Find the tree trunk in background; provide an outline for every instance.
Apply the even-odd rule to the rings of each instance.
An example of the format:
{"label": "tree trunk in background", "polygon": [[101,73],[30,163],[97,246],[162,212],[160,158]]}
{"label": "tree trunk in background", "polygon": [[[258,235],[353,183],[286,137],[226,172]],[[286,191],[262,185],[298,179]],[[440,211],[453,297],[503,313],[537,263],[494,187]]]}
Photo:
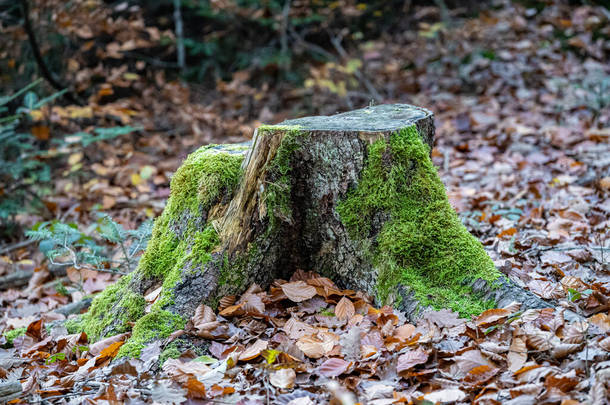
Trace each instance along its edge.
{"label": "tree trunk in background", "polygon": [[466,229],[450,206],[442,184],[430,159],[434,133],[433,115],[428,110],[404,104],[375,106],[338,115],[302,118],[258,129],[251,144],[207,146],[190,155],[172,179],[170,198],[162,215],[156,220],[152,238],[137,270],[110,287],[95,300],[89,312],[76,325],[94,339],[129,330],[129,322],[135,322],[131,339],[122,347],[120,355],[137,356],[147,341],[165,337],[182,327],[202,302],[215,307],[223,296],[242,293],[254,282],[264,288],[278,278],[287,280],[298,269],[312,271],[331,279],[341,287],[366,292],[380,304],[393,304],[413,318],[429,307],[453,309],[466,316],[516,300],[530,308],[546,306],[543,301],[516,286],[497,271],[480,243]]}

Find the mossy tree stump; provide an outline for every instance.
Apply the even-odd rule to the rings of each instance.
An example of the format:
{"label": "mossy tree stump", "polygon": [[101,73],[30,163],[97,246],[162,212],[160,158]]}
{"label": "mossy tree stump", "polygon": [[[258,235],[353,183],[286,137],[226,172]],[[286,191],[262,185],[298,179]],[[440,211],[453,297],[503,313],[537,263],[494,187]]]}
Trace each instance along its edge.
{"label": "mossy tree stump", "polygon": [[[428,110],[408,105],[399,104],[375,106],[329,117],[311,117],[287,121],[279,125],[259,127],[251,144],[204,146],[188,157],[172,179],[170,198],[162,215],[156,220],[152,238],[137,270],[109,288],[96,298],[89,312],[68,326],[83,329],[93,340],[124,331],[135,321],[131,338],[122,348],[120,354],[136,356],[147,341],[165,337],[182,327],[202,302],[214,307],[223,296],[243,292],[252,282],[266,288],[275,278],[288,279],[296,269],[312,270],[330,278],[342,287],[368,292],[380,304],[393,304],[413,318],[425,307],[454,309],[464,315],[472,315],[494,306],[517,300],[529,307],[544,307],[544,302],[517,287],[500,274],[478,240],[467,231],[449,204],[443,185],[430,159],[434,131],[433,116]],[[145,295],[161,285],[161,295],[151,308],[146,308]]]}

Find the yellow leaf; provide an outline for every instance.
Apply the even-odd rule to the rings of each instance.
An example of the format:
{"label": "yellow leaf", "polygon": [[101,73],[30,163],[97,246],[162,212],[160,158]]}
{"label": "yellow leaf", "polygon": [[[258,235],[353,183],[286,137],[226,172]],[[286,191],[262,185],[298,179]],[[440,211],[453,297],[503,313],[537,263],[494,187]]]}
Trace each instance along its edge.
{"label": "yellow leaf", "polygon": [[81,152],[77,152],[70,155],[68,159],[68,164],[71,166],[73,166],[80,162],[84,156],[85,155]]}
{"label": "yellow leaf", "polygon": [[131,181],[134,186],[137,186],[143,183],[144,181],[140,175],[141,174],[136,173],[132,173],[131,176]]}
{"label": "yellow leaf", "polygon": [[123,78],[127,80],[136,80],[140,78],[140,76],[138,74],[134,73],[128,73],[130,72],[123,74]]}
{"label": "yellow leaf", "polygon": [[30,115],[33,121],[39,121],[43,119],[44,115],[42,111],[40,110],[33,110],[29,111],[29,115]]}
{"label": "yellow leaf", "polygon": [[69,117],[73,119],[84,118],[92,118],[93,116],[93,112],[92,107],[88,106],[84,107],[68,107],[69,113]]}

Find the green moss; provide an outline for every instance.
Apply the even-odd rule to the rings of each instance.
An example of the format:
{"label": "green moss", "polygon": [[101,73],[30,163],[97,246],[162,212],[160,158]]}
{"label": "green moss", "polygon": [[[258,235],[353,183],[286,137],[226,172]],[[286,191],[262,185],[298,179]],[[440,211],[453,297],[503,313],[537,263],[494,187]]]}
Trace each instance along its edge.
{"label": "green moss", "polygon": [[5,332],[3,335],[5,338],[8,345],[12,345],[15,338],[16,338],[25,334],[27,330],[27,328],[26,327],[22,327]]}
{"label": "green moss", "polygon": [[175,359],[179,357],[180,357],[181,353],[178,346],[177,341],[176,343],[175,341],[171,343],[164,349],[159,358],[160,366],[161,366],[169,359]]}
{"label": "green moss", "polygon": [[236,186],[241,170],[242,154],[232,154],[217,148],[217,145],[207,145],[190,154],[173,176],[170,186],[171,190],[171,195],[166,208],[171,217],[177,215],[186,208],[190,209],[193,213],[198,213],[201,205],[205,210],[217,200],[223,189],[231,190]]}
{"label": "green moss", "polygon": [[[421,140],[414,125],[391,135],[389,143],[382,138],[369,146],[367,162],[358,185],[337,208],[343,222],[354,239],[362,241],[362,246],[372,246],[369,252],[380,271],[377,288],[378,298],[383,302],[389,299],[398,284],[403,284],[411,288],[422,305],[437,308],[450,308],[464,315],[477,314],[495,304],[474,296],[470,287],[471,282],[479,278],[492,281],[500,276],[479,241],[467,231],[450,205],[443,185],[429,156],[429,148]],[[384,216],[388,218],[376,236],[371,224],[378,223]]]}
{"label": "green moss", "polygon": [[91,341],[94,341],[104,337],[103,333],[106,328],[113,324],[113,331],[117,333],[121,333],[129,330],[129,322],[136,320],[143,315],[146,302],[144,297],[131,291],[127,287],[132,278],[132,274],[121,277],[117,283],[109,286],[93,300],[91,307],[88,312],[79,317],[66,321],[65,325],[70,333],[85,332]]}
{"label": "green moss", "polygon": [[299,149],[301,144],[298,138],[302,134],[299,130],[299,126],[266,126],[259,128],[259,131],[280,131],[285,133],[272,161],[268,166],[266,189],[264,199],[266,205],[270,220],[271,229],[274,229],[278,223],[278,219],[290,223],[292,222],[291,193],[291,181],[292,161],[295,151]]}
{"label": "green moss", "polygon": [[64,325],[66,328],[69,334],[74,334],[82,332],[84,330],[83,321],[84,318],[86,314],[82,314],[84,315],[79,315],[73,318],[71,318],[65,321]]}
{"label": "green moss", "polygon": [[129,330],[129,322],[135,322],[131,337],[121,349],[119,355],[136,357],[147,342],[156,338],[165,338],[174,331],[183,327],[187,321],[165,309],[174,303],[174,288],[181,279],[185,268],[200,268],[211,259],[212,251],[221,243],[211,223],[201,225],[201,220],[212,205],[219,201],[224,192],[232,192],[240,179],[243,154],[230,152],[246,150],[246,145],[219,149],[214,144],[199,149],[188,157],[177,171],[171,181],[171,194],[164,212],[155,222],[151,239],[136,271],[139,277],[162,280],[162,293],[147,315],[143,314],[146,305],[145,298],[131,291],[129,287],[133,274],[124,277],[96,297],[89,311],[83,316],[66,322],[73,331],[85,331],[92,341],[102,338],[102,332],[112,325],[112,331],[118,333]]}
{"label": "green moss", "polygon": [[184,328],[186,321],[178,315],[165,310],[152,307],[153,310],[139,319],[134,326],[131,337],[120,349],[116,357],[139,357],[141,349],[145,347],[145,344],[155,339],[161,339],[166,338],[175,331]]}
{"label": "green moss", "polygon": [[[219,199],[223,190],[233,190],[238,183],[241,173],[242,154],[234,154],[221,150],[214,149],[216,145],[209,145],[199,149],[188,157],[174,175],[171,182],[171,194],[164,212],[155,222],[151,240],[140,262],[139,270],[148,276],[161,277],[183,257],[190,242],[188,235],[196,233],[196,224],[193,219],[200,215],[200,210],[206,210]],[[185,223],[186,228],[180,238],[171,228],[172,224]],[[195,236],[201,239],[206,239],[209,235]]]}

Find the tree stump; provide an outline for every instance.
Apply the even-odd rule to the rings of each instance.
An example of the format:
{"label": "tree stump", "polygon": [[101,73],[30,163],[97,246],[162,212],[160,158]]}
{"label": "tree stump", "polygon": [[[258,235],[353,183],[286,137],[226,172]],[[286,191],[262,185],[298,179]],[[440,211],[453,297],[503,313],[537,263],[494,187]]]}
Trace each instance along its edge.
{"label": "tree stump", "polygon": [[[528,307],[545,307],[543,301],[517,287],[497,271],[480,242],[467,231],[450,205],[442,183],[430,158],[434,132],[433,114],[425,109],[403,104],[374,106],[338,115],[303,118],[258,128],[251,143],[202,147],[188,157],[172,178],[170,198],[162,215],[156,220],[151,240],[137,270],[121,279],[95,299],[88,314],[68,325],[73,329],[82,329],[93,339],[127,331],[135,321],[131,339],[121,349],[120,355],[137,356],[145,343],[182,328],[202,302],[215,307],[223,296],[241,293],[254,282],[265,289],[275,278],[288,279],[296,269],[313,271],[329,278],[342,287],[367,292],[380,304],[393,304],[413,319],[426,308],[450,308],[466,316],[515,300],[522,302]],[[146,295],[161,288],[160,297],[147,309]]]}

